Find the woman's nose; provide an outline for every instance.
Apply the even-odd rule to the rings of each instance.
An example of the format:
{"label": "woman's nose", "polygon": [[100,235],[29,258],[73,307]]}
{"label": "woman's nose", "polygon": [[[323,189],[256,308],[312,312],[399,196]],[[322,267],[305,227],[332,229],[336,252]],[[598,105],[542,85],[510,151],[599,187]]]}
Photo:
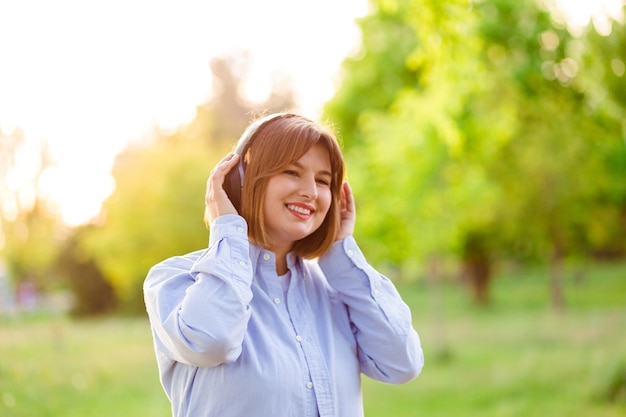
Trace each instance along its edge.
{"label": "woman's nose", "polygon": [[301,179],[300,184],[300,188],[299,192],[301,196],[308,198],[312,200],[317,198],[318,196],[317,183],[314,176],[305,175]]}

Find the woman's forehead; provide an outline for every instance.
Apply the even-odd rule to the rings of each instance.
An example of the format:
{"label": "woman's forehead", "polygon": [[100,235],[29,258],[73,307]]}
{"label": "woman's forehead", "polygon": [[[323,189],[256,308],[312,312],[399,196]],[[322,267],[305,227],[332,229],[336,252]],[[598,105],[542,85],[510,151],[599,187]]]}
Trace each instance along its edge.
{"label": "woman's forehead", "polygon": [[317,143],[312,146],[298,159],[291,162],[291,164],[305,168],[316,168],[316,170],[323,170],[331,172],[332,168],[330,160],[330,152],[325,145]]}

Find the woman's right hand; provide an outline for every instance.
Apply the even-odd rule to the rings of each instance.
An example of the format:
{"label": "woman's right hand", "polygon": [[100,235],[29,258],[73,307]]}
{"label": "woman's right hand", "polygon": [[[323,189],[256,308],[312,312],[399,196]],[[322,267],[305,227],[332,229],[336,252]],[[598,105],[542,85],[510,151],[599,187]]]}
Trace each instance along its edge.
{"label": "woman's right hand", "polygon": [[226,175],[231,169],[235,168],[239,160],[239,156],[233,153],[229,153],[218,163],[212,171],[207,181],[207,185],[205,197],[205,204],[208,216],[209,225],[218,217],[225,214],[239,214],[225,192],[223,186]]}

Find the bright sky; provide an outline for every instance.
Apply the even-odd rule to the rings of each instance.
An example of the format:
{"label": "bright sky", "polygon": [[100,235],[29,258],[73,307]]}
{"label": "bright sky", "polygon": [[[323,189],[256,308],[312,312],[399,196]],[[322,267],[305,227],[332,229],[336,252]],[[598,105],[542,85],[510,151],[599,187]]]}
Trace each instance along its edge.
{"label": "bright sky", "polygon": [[130,140],[137,139],[155,124],[164,127],[175,127],[190,120],[197,105],[206,101],[211,95],[210,59],[235,50],[248,50],[251,58],[250,83],[245,87],[250,98],[261,99],[269,92],[272,71],[280,71],[292,77],[302,112],[312,117],[317,117],[323,103],[333,95],[335,78],[341,61],[358,46],[359,34],[354,19],[367,13],[367,0],[322,0],[310,1],[280,0],[230,0],[221,2],[200,0],[0,0],[0,126],[6,134],[16,127],[21,128],[29,141],[48,140],[59,168],[49,174],[46,183],[61,207],[64,220],[71,225],[86,221],[98,212],[101,200],[109,194],[113,187],[109,172],[115,156]]}
{"label": "bright sky", "polygon": [[[75,225],[87,221],[99,211],[101,201],[113,190],[113,183],[109,174],[115,155],[130,141],[139,138],[154,125],[169,128],[188,122],[194,114],[195,107],[210,98],[211,82],[209,65],[211,58],[235,50],[249,50],[252,65],[247,93],[252,99],[262,99],[270,87],[272,71],[279,71],[292,77],[302,112],[314,118],[334,91],[334,80],[342,60],[358,47],[359,35],[354,19],[367,14],[367,0],[230,0],[221,2],[205,0],[0,0],[0,127],[6,133],[19,126],[30,142],[47,140],[59,167],[44,178],[48,190],[60,206],[65,223]],[[599,7],[619,8],[623,0],[546,0],[569,6],[570,21],[585,25],[591,13]]]}

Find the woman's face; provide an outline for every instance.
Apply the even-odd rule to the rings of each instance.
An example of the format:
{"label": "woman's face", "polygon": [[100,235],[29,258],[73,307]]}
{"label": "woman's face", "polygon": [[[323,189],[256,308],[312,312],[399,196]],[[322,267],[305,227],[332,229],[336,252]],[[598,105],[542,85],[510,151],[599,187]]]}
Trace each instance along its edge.
{"label": "woman's face", "polygon": [[316,144],[298,160],[287,166],[284,170],[270,178],[267,186],[264,207],[266,231],[271,248],[288,248],[296,241],[302,239],[316,231],[323,222],[330,207],[332,197],[330,188],[332,176],[329,154],[326,148],[320,144]]}

